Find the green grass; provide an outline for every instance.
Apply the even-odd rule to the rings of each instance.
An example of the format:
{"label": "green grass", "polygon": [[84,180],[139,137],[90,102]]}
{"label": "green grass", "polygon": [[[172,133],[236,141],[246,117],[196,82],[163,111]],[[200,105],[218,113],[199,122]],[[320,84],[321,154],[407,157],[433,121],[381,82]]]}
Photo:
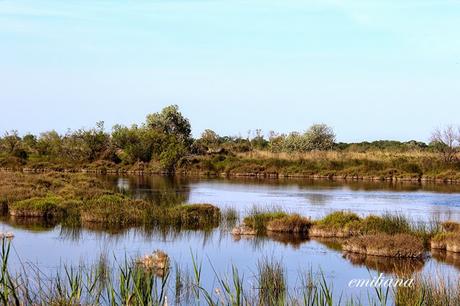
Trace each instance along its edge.
{"label": "green grass", "polygon": [[35,197],[30,199],[14,202],[8,205],[9,214],[14,216],[21,217],[38,217],[49,218],[61,216],[64,214],[64,211],[61,205],[60,205],[63,199],[58,197],[52,196],[47,197]]}
{"label": "green grass", "polygon": [[275,218],[267,223],[267,230],[274,232],[288,233],[307,234],[309,229],[312,225],[312,223],[309,218],[303,217],[297,214],[290,214],[292,215],[287,215],[279,218]]}
{"label": "green grass", "polygon": [[270,221],[288,216],[288,214],[282,211],[278,210],[271,210],[267,211],[258,209],[259,208],[254,208],[243,220],[244,225],[249,227],[255,230],[260,234],[266,232],[267,225]]}
{"label": "green grass", "polygon": [[264,258],[258,262],[257,269],[257,282],[259,294],[259,301],[260,305],[282,305],[286,299],[287,290],[285,269],[281,262],[273,259]]}
{"label": "green grass", "polygon": [[321,228],[343,229],[344,228],[351,225],[353,223],[362,220],[355,213],[340,211],[339,211],[331,213],[322,219],[317,221],[315,225]]}

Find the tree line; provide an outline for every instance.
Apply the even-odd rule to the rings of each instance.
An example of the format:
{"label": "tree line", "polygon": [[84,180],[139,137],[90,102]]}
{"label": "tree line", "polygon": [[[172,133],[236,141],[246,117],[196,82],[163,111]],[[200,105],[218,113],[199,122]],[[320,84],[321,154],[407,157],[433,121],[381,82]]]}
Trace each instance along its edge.
{"label": "tree line", "polygon": [[336,136],[332,128],[324,124],[314,124],[304,132],[293,132],[286,134],[270,132],[267,138],[260,129],[249,131],[246,137],[238,136],[221,136],[209,129],[205,130],[199,138],[192,138],[190,121],[180,111],[176,104],[164,108],[159,112],[147,115],[144,123],[127,126],[117,124],[107,133],[103,121],[96,123],[95,127],[88,129],[69,130],[63,135],[53,130],[44,132],[39,135],[27,134],[21,137],[16,130],[6,132],[0,139],[0,166],[12,159],[24,164],[31,159],[54,161],[66,161],[72,163],[89,163],[99,160],[104,160],[116,163],[133,164],[137,162],[157,162],[165,171],[173,171],[179,160],[188,155],[198,155],[249,152],[255,150],[264,150],[277,153],[284,152],[288,153],[332,150],[365,152],[370,150],[391,151],[407,151],[414,150],[438,152],[446,162],[455,162],[460,148],[460,129],[452,126],[434,130],[430,143],[415,141],[402,142],[385,140],[370,142],[350,143],[336,142]]}

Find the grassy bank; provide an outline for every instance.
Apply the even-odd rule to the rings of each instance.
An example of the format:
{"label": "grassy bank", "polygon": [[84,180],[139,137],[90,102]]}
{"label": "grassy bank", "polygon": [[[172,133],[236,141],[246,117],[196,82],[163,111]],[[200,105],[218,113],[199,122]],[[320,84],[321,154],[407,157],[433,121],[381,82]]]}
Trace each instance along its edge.
{"label": "grassy bank", "polygon": [[[447,163],[437,154],[429,152],[420,152],[416,151],[402,152],[371,151],[363,152],[347,152],[337,151],[294,153],[274,153],[267,151],[252,151],[245,153],[233,153],[202,155],[187,155],[180,159],[173,171],[165,171],[188,175],[255,176],[275,178],[280,177],[311,177],[354,180],[358,179],[371,180],[432,181],[439,182],[456,182],[460,180],[460,163]],[[42,161],[38,159],[32,159],[24,163],[4,162],[0,164],[4,168],[31,171],[70,171],[77,172],[149,174],[166,173],[156,162],[123,163],[116,163],[109,161],[102,161],[71,163],[57,160],[51,161]]]}
{"label": "grassy bank", "polygon": [[421,180],[436,181],[460,180],[460,165],[450,163],[446,164],[438,155],[427,152],[381,152],[377,151],[361,152],[338,152],[340,151],[295,153],[290,154],[282,153],[273,153],[265,151],[255,151],[234,155],[197,156],[184,159],[178,170],[183,172],[234,175],[252,175],[274,177],[319,177],[341,179],[394,180],[408,180],[417,181]]}
{"label": "grassy bank", "polygon": [[[299,285],[288,286],[287,274],[282,262],[274,259],[260,259],[253,276],[248,278],[239,272],[238,268],[233,266],[230,274],[219,275],[211,269],[207,269],[197,257],[192,256],[193,265],[187,270],[177,264],[171,264],[164,273],[159,274],[136,264],[136,260],[126,259],[112,265],[103,257],[92,265],[75,267],[65,266],[49,277],[35,266],[25,267],[16,273],[11,273],[9,265],[11,255],[9,243],[3,240],[1,254],[0,301],[5,305],[160,305],[288,305],[309,305],[313,306],[336,305],[395,305],[449,306],[458,305],[460,301],[460,280],[423,276],[416,274],[414,278],[415,282],[411,287],[387,287],[367,288],[364,295],[351,295],[347,292],[334,292],[333,282],[327,281],[323,273],[299,272]],[[203,283],[206,273],[212,273],[216,281],[212,286]],[[370,280],[375,276],[369,275]]]}

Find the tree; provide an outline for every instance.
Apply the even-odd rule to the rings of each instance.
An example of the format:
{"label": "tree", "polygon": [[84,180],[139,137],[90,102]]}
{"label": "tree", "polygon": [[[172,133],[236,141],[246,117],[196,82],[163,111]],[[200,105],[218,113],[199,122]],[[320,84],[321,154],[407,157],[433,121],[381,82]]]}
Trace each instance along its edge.
{"label": "tree", "polygon": [[169,172],[174,172],[176,166],[179,160],[187,153],[187,149],[182,142],[177,142],[175,138],[173,138],[167,141],[167,146],[163,149],[159,156],[159,160],[161,165],[163,169]]}
{"label": "tree", "polygon": [[62,143],[63,141],[61,136],[57,132],[53,130],[54,131],[45,132],[41,134],[37,142],[37,150],[40,155],[55,158],[61,156],[62,150]]}
{"label": "tree", "polygon": [[23,136],[22,141],[24,148],[29,152],[36,152],[37,141],[37,137],[34,135],[29,133]]}
{"label": "tree", "polygon": [[268,142],[264,137],[263,133],[261,129],[256,129],[255,131],[255,135],[251,140],[250,142],[252,147],[256,148],[257,149],[264,149],[268,144]]}
{"label": "tree", "polygon": [[191,136],[191,126],[189,120],[181,114],[177,105],[171,105],[163,108],[161,112],[147,115],[146,120],[146,125],[150,128],[162,133],[175,136],[179,141],[183,142],[186,146],[190,146],[192,141]]}
{"label": "tree", "polygon": [[23,147],[21,138],[16,130],[13,130],[9,132],[6,132],[3,138],[2,142],[2,146],[8,155],[16,157],[24,160],[27,159],[28,155],[27,151]]}
{"label": "tree", "polygon": [[110,139],[109,135],[105,132],[104,125],[104,121],[100,121],[96,123],[96,127],[89,130],[80,130],[76,133],[82,138],[84,142],[87,147],[89,156],[88,157],[89,161],[93,161],[97,159],[103,153],[107,150],[110,144]]}
{"label": "tree", "polygon": [[306,139],[307,147],[308,150],[329,150],[333,147],[335,140],[335,134],[332,128],[324,124],[313,124],[307,131],[304,135]]}
{"label": "tree", "polygon": [[18,135],[18,131],[17,130],[13,130],[9,132],[7,131],[4,136],[2,141],[3,147],[8,154],[13,155],[15,151],[19,150],[21,145],[21,139]]}
{"label": "tree", "polygon": [[432,133],[431,138],[431,146],[442,155],[445,162],[451,162],[455,160],[456,156],[459,151],[460,139],[460,128],[454,128],[451,124],[442,129],[437,127]]}
{"label": "tree", "polygon": [[129,128],[121,125],[114,125],[112,133],[112,141],[116,148],[121,149],[119,158],[128,163],[132,163],[138,161],[149,162],[151,159],[154,153],[160,154],[161,150],[160,146],[161,144],[161,135],[151,129],[141,126],[133,125]]}
{"label": "tree", "polygon": [[88,160],[91,153],[89,148],[85,142],[83,135],[84,131],[80,130],[73,132],[69,129],[66,134],[62,138],[62,144],[60,150],[60,156],[64,157],[67,160],[74,162],[83,162]]}
{"label": "tree", "polygon": [[208,129],[207,129],[201,134],[201,138],[199,140],[202,145],[209,149],[217,149],[217,148],[219,145],[219,135],[212,130]]}

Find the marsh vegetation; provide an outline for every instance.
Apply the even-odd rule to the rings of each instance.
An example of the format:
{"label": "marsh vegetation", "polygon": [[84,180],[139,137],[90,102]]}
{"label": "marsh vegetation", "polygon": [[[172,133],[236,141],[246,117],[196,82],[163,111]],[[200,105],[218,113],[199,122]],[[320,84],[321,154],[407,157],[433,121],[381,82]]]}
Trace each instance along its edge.
{"label": "marsh vegetation", "polygon": [[[299,271],[299,285],[290,288],[286,281],[286,272],[282,261],[271,258],[261,258],[253,275],[247,278],[233,265],[229,275],[214,274],[216,282],[210,287],[203,285],[203,261],[191,253],[193,265],[185,269],[177,264],[170,265],[160,274],[151,269],[139,266],[134,259],[126,258],[118,262],[111,269],[106,258],[101,257],[99,261],[87,266],[61,266],[59,271],[51,277],[47,277],[33,266],[23,267],[20,274],[13,273],[9,266],[12,255],[10,243],[3,238],[1,253],[0,299],[4,305],[156,305],[271,305],[304,305],[309,306],[332,305],[416,305],[430,306],[432,305],[453,306],[460,302],[460,285],[458,277],[448,281],[434,277],[429,279],[418,274],[414,276],[414,285],[409,288],[402,286],[396,287],[368,288],[367,297],[336,294],[332,284],[328,282],[323,272]],[[376,278],[370,273],[369,278]]]}
{"label": "marsh vegetation", "polygon": [[88,224],[98,224],[110,226],[133,226],[137,225],[160,226],[173,226],[179,228],[208,229],[213,228],[219,225],[223,217],[228,216],[230,223],[235,217],[234,212],[229,211],[222,215],[220,209],[210,204],[198,204],[172,203],[165,205],[146,200],[134,199],[127,194],[121,193],[115,190],[100,179],[82,174],[52,173],[30,175],[14,172],[0,172],[0,198],[4,214],[17,218],[39,218],[51,221],[57,221],[75,225]]}
{"label": "marsh vegetation", "polygon": [[[455,222],[417,222],[402,215],[390,214],[364,216],[347,211],[339,211],[316,218],[282,209],[258,207],[245,211],[206,204],[188,204],[183,194],[172,195],[159,190],[160,195],[150,198],[133,193],[122,184],[111,184],[108,178],[74,173],[54,172],[39,174],[27,174],[16,172],[2,172],[0,176],[0,196],[6,223],[20,233],[12,242],[23,240],[22,229],[31,234],[59,230],[63,238],[78,241],[85,231],[96,233],[100,231],[123,236],[127,228],[140,226],[146,231],[152,231],[145,239],[149,246],[160,237],[166,241],[173,241],[182,234],[186,243],[180,254],[190,252],[189,242],[196,246],[202,244],[193,240],[195,229],[203,235],[203,244],[213,236],[212,231],[222,232],[214,241],[219,247],[214,258],[220,258],[221,239],[231,253],[237,244],[246,249],[241,255],[244,259],[251,248],[264,249],[264,245],[272,243],[299,251],[306,245],[312,244],[313,233],[330,233],[324,237],[343,238],[334,242],[318,239],[319,244],[326,246],[327,252],[344,252],[342,265],[351,262],[354,266],[406,276],[420,273],[420,295],[410,297],[407,293],[393,291],[387,292],[388,305],[395,299],[422,298],[421,290],[431,290],[431,298],[446,298],[447,293],[454,296],[445,303],[454,303],[456,291],[451,286],[427,288],[430,281],[421,271],[428,259],[430,242],[436,237],[456,232],[460,226]],[[34,287],[38,283],[45,283],[43,279],[27,284],[21,277],[29,279],[35,277],[16,268],[10,276],[22,286],[17,287],[20,299],[43,304],[60,305],[81,302],[91,304],[126,305],[126,298],[131,299],[131,305],[141,304],[162,305],[166,296],[169,303],[192,304],[199,300],[198,304],[225,305],[239,300],[241,305],[270,305],[274,304],[301,305],[323,305],[327,300],[334,305],[352,301],[356,304],[368,304],[360,297],[340,298],[341,292],[333,289],[334,281],[319,274],[302,274],[297,285],[292,282],[297,278],[287,271],[286,264],[268,257],[263,259],[248,272],[243,273],[240,264],[227,271],[214,272],[214,268],[202,266],[199,260],[195,260],[195,265],[175,262],[181,255],[175,254],[168,268],[155,275],[136,266],[138,257],[109,264],[110,270],[99,262],[87,267],[68,266],[56,274],[46,276],[48,286]],[[235,225],[243,225],[255,231],[251,237],[225,238]],[[87,291],[86,281],[96,284],[98,269],[104,272],[103,280],[108,280],[108,285],[94,285],[92,291]],[[445,256],[433,253],[433,257],[455,266],[452,255]],[[4,287],[10,299],[15,299],[10,288]],[[381,296],[369,291],[376,303]],[[73,288],[81,288],[76,293],[72,293]],[[44,227],[37,225],[38,219]],[[156,247],[146,253],[151,254]],[[133,236],[127,238],[131,243]]]}
{"label": "marsh vegetation", "polygon": [[356,179],[391,180],[401,179],[410,180],[458,180],[460,176],[460,134],[454,126],[434,130],[429,143],[412,140],[407,142],[384,140],[371,142],[349,143],[337,142],[332,128],[323,124],[315,124],[303,132],[296,131],[285,134],[270,132],[266,135],[261,130],[249,131],[246,137],[221,136],[209,129],[205,130],[200,137],[192,138],[190,122],[179,110],[176,105],[166,107],[159,112],[147,115],[143,123],[129,126],[115,125],[109,133],[102,122],[98,122],[94,128],[76,130],[61,134],[53,130],[36,135],[29,134],[23,135],[14,130],[5,133],[0,139],[0,168],[34,171],[87,171],[103,173],[174,173],[208,175],[253,175],[275,177],[294,176]]}

